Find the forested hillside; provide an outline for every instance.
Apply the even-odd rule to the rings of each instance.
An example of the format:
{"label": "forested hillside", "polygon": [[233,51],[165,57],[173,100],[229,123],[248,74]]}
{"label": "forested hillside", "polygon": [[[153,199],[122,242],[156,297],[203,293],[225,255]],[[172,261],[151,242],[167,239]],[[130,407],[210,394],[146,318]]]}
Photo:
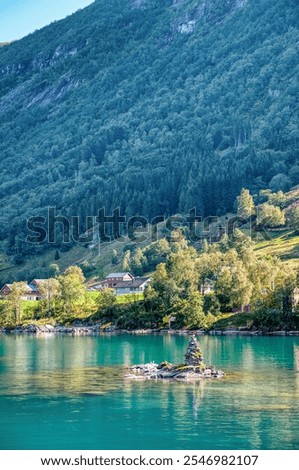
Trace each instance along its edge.
{"label": "forested hillside", "polygon": [[94,4],[21,40],[0,48],[0,182],[1,216],[0,238],[3,250],[10,255],[24,254],[36,251],[36,247],[25,243],[25,219],[36,214],[44,215],[47,206],[55,206],[60,214],[81,216],[96,215],[98,209],[104,206],[108,214],[117,206],[127,215],[141,214],[147,217],[172,214],[196,207],[198,212],[207,215],[222,214],[231,209],[242,187],[248,188],[254,193],[268,186],[275,191],[288,189],[299,182],[298,132],[298,31],[299,5],[297,0],[152,0],[97,0]]}

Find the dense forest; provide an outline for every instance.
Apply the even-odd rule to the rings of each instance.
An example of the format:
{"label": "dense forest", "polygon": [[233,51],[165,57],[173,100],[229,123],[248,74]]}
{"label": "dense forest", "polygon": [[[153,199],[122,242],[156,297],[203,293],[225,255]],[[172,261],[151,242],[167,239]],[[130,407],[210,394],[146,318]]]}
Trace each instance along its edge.
{"label": "dense forest", "polygon": [[86,215],[96,215],[98,209],[104,207],[107,213],[118,207],[128,216],[140,214],[147,217],[185,212],[194,207],[202,215],[220,215],[232,209],[236,197],[244,186],[254,193],[267,188],[285,191],[299,182],[298,132],[298,31],[299,5],[297,0],[147,0],[97,0],[94,4],[65,19],[0,49],[0,189],[1,207],[0,242],[3,251],[13,256],[36,252],[42,248],[26,243],[26,218],[36,215],[45,215],[47,206],[56,207],[57,212],[67,216],[80,215],[83,230]]}

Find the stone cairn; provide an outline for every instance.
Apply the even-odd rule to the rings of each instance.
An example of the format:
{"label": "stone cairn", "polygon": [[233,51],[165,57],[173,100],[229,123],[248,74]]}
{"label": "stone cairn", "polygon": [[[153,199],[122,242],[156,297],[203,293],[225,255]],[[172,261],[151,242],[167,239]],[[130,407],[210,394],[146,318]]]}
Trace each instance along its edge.
{"label": "stone cairn", "polygon": [[129,368],[134,374],[131,373],[124,376],[129,379],[142,380],[150,379],[185,380],[207,379],[214,378],[221,378],[225,376],[224,372],[220,370],[216,370],[214,366],[206,367],[203,361],[203,356],[198,342],[194,334],[190,339],[185,356],[185,364],[174,365],[167,362],[163,362],[159,364],[153,362],[146,364],[135,365]]}
{"label": "stone cairn", "polygon": [[203,360],[203,356],[198,342],[195,336],[196,335],[193,335],[190,340],[185,356],[185,364],[188,366],[192,366],[196,367],[200,366],[203,367],[204,365]]}

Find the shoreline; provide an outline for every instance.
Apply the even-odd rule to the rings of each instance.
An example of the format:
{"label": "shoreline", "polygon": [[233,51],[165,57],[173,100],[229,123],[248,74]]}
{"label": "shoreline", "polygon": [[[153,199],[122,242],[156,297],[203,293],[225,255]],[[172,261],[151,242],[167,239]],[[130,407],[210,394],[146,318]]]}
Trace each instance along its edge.
{"label": "shoreline", "polygon": [[14,328],[10,327],[0,327],[0,335],[49,335],[49,334],[57,336],[67,335],[72,336],[86,336],[106,334],[123,335],[121,334],[136,335],[161,335],[184,336],[196,335],[197,336],[281,336],[299,336],[299,330],[276,330],[272,331],[262,330],[248,330],[242,327],[219,330],[212,330],[208,331],[202,330],[187,330],[183,329],[179,330],[159,329],[140,329],[132,330],[111,328],[103,329],[98,325],[88,326],[79,325],[66,327],[59,325],[60,326],[46,325],[43,326],[32,324],[25,326],[19,326]]}

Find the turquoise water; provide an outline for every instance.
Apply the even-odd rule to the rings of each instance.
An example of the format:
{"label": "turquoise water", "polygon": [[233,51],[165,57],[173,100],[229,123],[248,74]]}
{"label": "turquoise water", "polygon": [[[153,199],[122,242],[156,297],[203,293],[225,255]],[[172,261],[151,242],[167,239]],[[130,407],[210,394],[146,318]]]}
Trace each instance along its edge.
{"label": "turquoise water", "polygon": [[204,337],[200,339],[206,362],[217,365],[228,373],[225,379],[199,383],[133,382],[124,380],[125,366],[140,362],[169,360],[181,364],[188,339],[184,337],[114,335],[94,337],[54,337],[0,336],[0,449],[91,449],[264,449],[299,449],[299,338],[285,337]]}

